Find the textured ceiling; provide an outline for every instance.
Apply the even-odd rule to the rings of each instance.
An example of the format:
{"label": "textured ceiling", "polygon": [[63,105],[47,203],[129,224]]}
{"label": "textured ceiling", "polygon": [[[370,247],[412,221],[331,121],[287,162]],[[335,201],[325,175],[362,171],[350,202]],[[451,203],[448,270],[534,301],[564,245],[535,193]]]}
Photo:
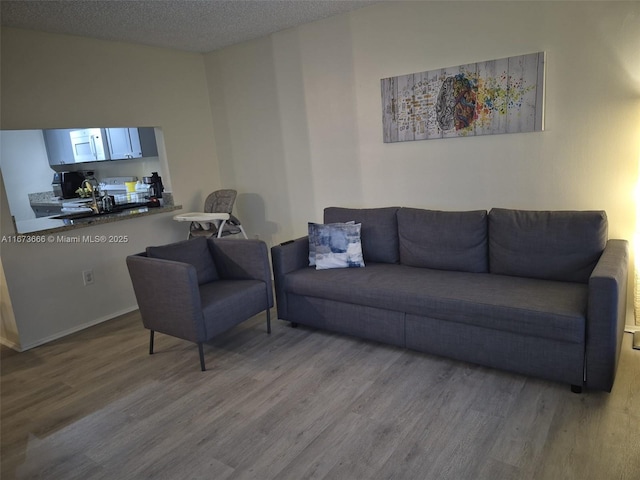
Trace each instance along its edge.
{"label": "textured ceiling", "polygon": [[376,3],[381,0],[134,0],[60,0],[1,0],[0,5],[1,24],[6,26],[104,39],[130,42],[197,52],[206,52],[267,35],[271,33]]}

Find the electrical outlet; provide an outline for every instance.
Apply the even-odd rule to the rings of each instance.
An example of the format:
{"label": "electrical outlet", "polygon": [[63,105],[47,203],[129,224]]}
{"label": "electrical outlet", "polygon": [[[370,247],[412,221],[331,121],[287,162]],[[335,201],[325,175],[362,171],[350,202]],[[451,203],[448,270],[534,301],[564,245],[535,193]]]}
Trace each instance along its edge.
{"label": "electrical outlet", "polygon": [[84,286],[85,285],[86,286],[90,285],[94,283],[94,275],[93,270],[84,270],[82,273]]}

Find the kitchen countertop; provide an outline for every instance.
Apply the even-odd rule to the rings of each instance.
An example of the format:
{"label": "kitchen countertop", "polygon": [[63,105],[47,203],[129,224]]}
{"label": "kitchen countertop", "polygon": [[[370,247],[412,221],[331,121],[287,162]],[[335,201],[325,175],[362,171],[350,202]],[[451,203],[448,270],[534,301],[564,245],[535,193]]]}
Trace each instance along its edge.
{"label": "kitchen countertop", "polygon": [[166,198],[164,206],[158,207],[138,207],[129,209],[119,212],[99,215],[76,219],[61,219],[53,218],[60,215],[24,220],[16,221],[16,231],[18,235],[45,235],[63,232],[80,228],[125,220],[151,215],[170,212],[182,209],[182,205],[173,205],[172,198]]}
{"label": "kitchen countertop", "polygon": [[120,212],[72,220],[68,219],[56,219],[52,217],[45,217],[20,221],[16,222],[17,231],[18,235],[44,235],[62,232],[95,225],[109,223],[151,215],[170,212],[182,209],[182,205],[172,206],[154,207],[144,207],[131,209]]}
{"label": "kitchen countertop", "polygon": [[71,201],[69,200],[64,200],[54,195],[52,191],[44,192],[32,193],[28,194],[29,202],[31,206],[41,207],[54,206],[61,206],[63,202]]}

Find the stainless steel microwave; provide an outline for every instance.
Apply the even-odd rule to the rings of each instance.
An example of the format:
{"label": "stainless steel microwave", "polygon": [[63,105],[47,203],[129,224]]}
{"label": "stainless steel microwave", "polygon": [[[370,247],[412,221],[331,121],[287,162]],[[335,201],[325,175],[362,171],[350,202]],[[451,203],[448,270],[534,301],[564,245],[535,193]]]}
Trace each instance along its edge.
{"label": "stainless steel microwave", "polygon": [[104,160],[108,160],[108,151],[107,138],[105,129],[99,128],[86,128],[88,129],[74,130],[69,132],[75,163],[79,163],[86,162]]}

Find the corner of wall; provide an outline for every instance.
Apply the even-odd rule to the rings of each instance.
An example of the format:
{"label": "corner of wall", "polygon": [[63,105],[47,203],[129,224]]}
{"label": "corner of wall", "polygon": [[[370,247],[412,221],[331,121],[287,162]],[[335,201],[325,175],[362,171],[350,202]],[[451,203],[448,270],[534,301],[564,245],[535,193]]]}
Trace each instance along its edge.
{"label": "corner of wall", "polygon": [[21,350],[20,340],[10,295],[8,289],[1,258],[0,259],[0,343],[20,352]]}

